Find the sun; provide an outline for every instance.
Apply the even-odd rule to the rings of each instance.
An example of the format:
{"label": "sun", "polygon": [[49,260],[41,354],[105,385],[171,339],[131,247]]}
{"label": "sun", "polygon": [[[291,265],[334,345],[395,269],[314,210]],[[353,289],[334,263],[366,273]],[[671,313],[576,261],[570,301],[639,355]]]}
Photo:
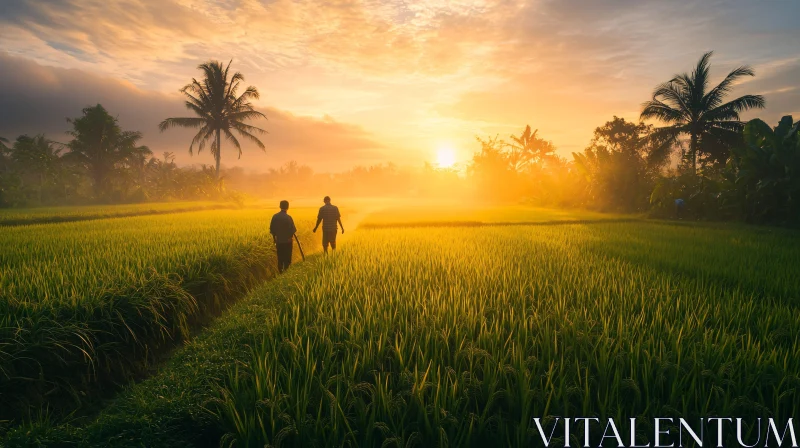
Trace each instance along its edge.
{"label": "sun", "polygon": [[455,151],[452,147],[448,146],[441,146],[437,151],[437,163],[440,168],[451,168],[455,165],[456,161],[456,156]]}

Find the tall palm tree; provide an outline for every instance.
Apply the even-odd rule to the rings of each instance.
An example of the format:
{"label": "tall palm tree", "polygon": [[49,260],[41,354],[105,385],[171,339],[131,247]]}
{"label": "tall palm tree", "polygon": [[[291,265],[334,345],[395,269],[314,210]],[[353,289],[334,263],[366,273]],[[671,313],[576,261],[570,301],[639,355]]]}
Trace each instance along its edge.
{"label": "tall palm tree", "polygon": [[159,128],[162,132],[174,126],[199,129],[190,145],[189,152],[193,154],[194,145],[198,145],[198,152],[202,151],[209,140],[211,141],[211,151],[216,161],[216,177],[219,178],[221,154],[221,138],[222,134],[234,144],[241,158],[242,151],[240,143],[230,130],[235,130],[241,136],[253,142],[263,151],[266,147],[253,133],[266,134],[265,130],[245,124],[244,120],[260,118],[267,118],[264,114],[255,110],[250,100],[259,98],[259,92],[255,87],[249,86],[237,97],[237,91],[244,77],[239,71],[229,77],[230,62],[225,68],[219,61],[210,61],[198,66],[205,76],[201,81],[193,78],[191,83],[186,85],[181,91],[186,97],[185,106],[195,113],[198,117],[168,118],[160,123]]}
{"label": "tall palm tree", "polygon": [[659,151],[665,152],[672,148],[681,136],[689,136],[689,153],[695,173],[699,153],[711,162],[725,162],[730,151],[730,147],[740,139],[744,123],[740,121],[739,113],[754,108],[764,108],[766,99],[760,95],[745,95],[728,102],[723,102],[737,80],[745,76],[755,76],[754,70],[748,66],[742,66],[733,70],[715,87],[709,90],[709,60],[714,52],[707,52],[702,56],[691,74],[684,73],[676,76],[671,80],[656,87],[651,100],[644,103],[640,119],[658,119],[669,125],[656,129],[650,137],[658,143]]}

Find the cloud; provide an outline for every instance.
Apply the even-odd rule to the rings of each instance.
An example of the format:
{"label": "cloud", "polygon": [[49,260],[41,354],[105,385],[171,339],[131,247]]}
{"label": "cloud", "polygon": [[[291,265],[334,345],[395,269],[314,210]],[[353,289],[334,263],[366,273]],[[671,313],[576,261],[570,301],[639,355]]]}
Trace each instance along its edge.
{"label": "cloud", "polygon": [[795,121],[800,120],[800,85],[798,81],[800,77],[800,56],[772,64],[759,71],[757,67],[757,76],[746,84],[747,88],[762,93],[767,101],[766,110],[746,113],[745,118],[753,118],[758,117],[763,119],[769,124],[774,126],[783,115],[793,115]]}
{"label": "cloud", "polygon": [[[140,89],[129,82],[94,75],[81,70],[50,67],[0,53],[0,79],[5,80],[0,86],[0,135],[10,139],[22,134],[44,133],[51,139],[64,142],[70,139],[66,133],[69,128],[66,118],[79,116],[82,108],[100,103],[118,118],[123,129],[141,131],[144,135],[142,143],[147,145],[157,154],[166,151],[175,152],[180,163],[213,163],[208,151],[191,158],[187,151],[193,134],[191,130],[177,129],[160,133],[156,127],[160,121],[169,116],[184,116],[188,114],[179,95],[172,95]],[[357,163],[372,163],[385,159],[384,144],[358,126],[340,122],[330,117],[318,118],[298,115],[271,107],[261,109],[269,119],[252,123],[270,132],[261,138],[267,148],[265,154],[252,144],[243,143],[244,153],[241,160],[237,160],[235,150],[229,145],[223,145],[223,163],[260,170],[277,166],[290,160],[298,160],[321,171],[346,169]]]}
{"label": "cloud", "polygon": [[[123,0],[15,0],[0,3],[0,49],[47,65],[78,69],[129,82],[144,92],[171,94],[195,74],[196,64],[210,59],[229,60],[256,85],[273,108],[295,111],[294,119],[328,114],[363,127],[393,146],[387,156],[423,157],[435,141],[449,139],[474,149],[473,135],[500,132],[529,123],[567,153],[588,144],[593,129],[615,115],[636,119],[640,104],[649,97],[653,87],[676,73],[690,70],[702,53],[714,49],[713,72],[716,77],[741,64],[752,64],[760,75],[739,87],[746,93],[771,92],[788,88],[783,78],[774,75],[776,61],[792,61],[799,57],[800,26],[793,15],[797,0],[775,0],[768,5],[748,0],[601,0],[322,0],[175,0],[145,1]],[[770,115],[796,111],[791,92],[767,93]]]}

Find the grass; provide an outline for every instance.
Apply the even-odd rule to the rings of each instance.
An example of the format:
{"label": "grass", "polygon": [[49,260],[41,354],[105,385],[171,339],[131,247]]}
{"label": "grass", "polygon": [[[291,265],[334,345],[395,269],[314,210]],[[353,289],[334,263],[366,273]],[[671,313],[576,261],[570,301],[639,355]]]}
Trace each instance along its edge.
{"label": "grass", "polygon": [[[15,419],[25,415],[25,408],[39,409],[45,401],[58,406],[65,401],[67,409],[78,407],[89,392],[112,385],[144,370],[162,348],[188,336],[191,329],[209,314],[219,310],[250,286],[275,273],[274,246],[267,232],[272,211],[254,210],[223,210],[8,228],[0,236],[0,244],[5,250],[0,253],[0,395],[4,404],[0,417]],[[313,250],[315,242],[310,236],[312,210],[293,210],[306,250]]]}
{"label": "grass", "polygon": [[[289,295],[270,334],[255,343],[248,359],[230,371],[213,409],[225,442],[238,446],[407,446],[415,443],[421,446],[532,446],[538,439],[532,416],[595,416],[623,421],[632,416],[679,416],[690,419],[718,415],[756,418],[770,416],[785,419],[800,411],[800,312],[797,307],[799,253],[783,246],[791,236],[766,239],[745,233],[737,237],[753,246],[750,251],[725,250],[731,236],[706,229],[702,239],[719,252],[703,260],[728,266],[692,275],[614,256],[614,248],[620,244],[612,235],[638,234],[640,240],[625,240],[628,251],[649,254],[650,260],[692,257],[691,237],[682,240],[684,246],[656,255],[662,236],[662,226],[636,223],[517,228],[401,230],[364,232],[335,259],[325,260],[317,274],[298,284],[296,293]],[[763,287],[773,281],[782,286],[778,296]],[[750,266],[747,282],[736,279]],[[752,266],[751,257],[765,262]],[[701,265],[687,260],[680,266]],[[782,269],[786,261],[796,268]]]}
{"label": "grass", "polygon": [[[220,439],[227,446],[532,446],[539,438],[531,418],[551,416],[594,416],[622,421],[629,417],[790,417],[800,412],[800,325],[797,236],[789,232],[740,227],[720,228],[677,226],[646,222],[610,222],[586,224],[446,228],[361,230],[332,257],[318,257],[254,291],[176,355],[158,375],[129,389],[95,420],[60,426],[34,425],[8,434],[8,446],[35,441],[93,446],[217,446]],[[642,437],[652,437],[652,428],[643,428]]]}
{"label": "grass", "polygon": [[46,207],[15,209],[0,209],[0,226],[9,226],[90,220],[134,216],[195,211],[239,208],[236,204],[219,202],[203,201],[185,202],[146,203],[136,204]]}
{"label": "grass", "polygon": [[496,205],[498,206],[451,203],[424,203],[417,205],[406,204],[391,205],[377,212],[370,214],[362,224],[362,228],[430,227],[453,226],[468,226],[510,224],[516,225],[582,222],[602,220],[634,220],[635,216],[609,214],[587,211],[551,209],[517,205]]}

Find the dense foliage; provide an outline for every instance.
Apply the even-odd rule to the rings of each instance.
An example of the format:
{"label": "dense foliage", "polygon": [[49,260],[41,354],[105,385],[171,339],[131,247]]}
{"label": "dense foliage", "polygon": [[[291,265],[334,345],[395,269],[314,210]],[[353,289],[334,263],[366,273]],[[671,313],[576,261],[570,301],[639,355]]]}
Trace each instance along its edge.
{"label": "dense foliage", "polygon": [[[710,88],[710,52],[700,59],[693,73],[678,75],[655,89],[652,99],[644,104],[641,119],[657,119],[667,124],[661,127],[627,121],[617,117],[595,130],[592,141],[583,152],[574,153],[571,163],[554,156],[536,158],[534,163],[520,165],[513,146],[497,138],[480,140],[482,150],[473,157],[469,172],[478,191],[492,198],[521,199],[544,205],[577,206],[607,211],[650,212],[655,216],[705,220],[742,220],[747,222],[799,226],[800,128],[791,116],[783,117],[775,129],[758,119],[743,123],[738,114],[749,109],[765,107],[764,97],[757,95],[745,95],[725,102],[737,79],[755,74],[747,65],[733,70],[716,87]],[[679,198],[685,204],[678,209]]]}
{"label": "dense foliage", "polygon": [[163,158],[154,158],[149,147],[138,145],[142,133],[121,130],[116,118],[99,105],[84,109],[81,116],[70,121],[73,129],[69,134],[73,139],[66,144],[55,143],[42,135],[33,136],[21,135],[11,144],[0,146],[0,207],[131,202],[203,199],[236,199],[236,194],[226,190],[224,182],[217,181],[212,167],[184,168],[176,166],[172,153],[164,153]]}

